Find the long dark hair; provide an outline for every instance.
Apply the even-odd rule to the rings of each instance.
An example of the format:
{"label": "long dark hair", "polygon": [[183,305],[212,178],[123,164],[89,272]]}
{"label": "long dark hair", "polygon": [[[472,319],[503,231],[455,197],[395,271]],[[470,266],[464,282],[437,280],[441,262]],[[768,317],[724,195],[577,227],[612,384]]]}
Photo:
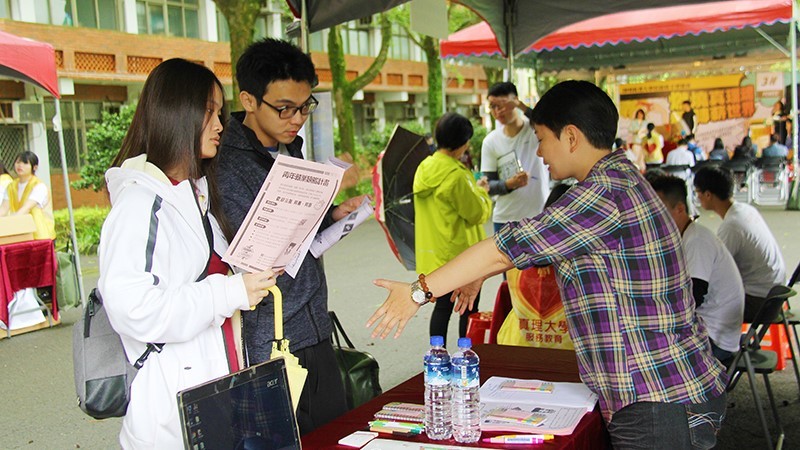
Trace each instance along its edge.
{"label": "long dark hair", "polygon": [[5,174],[5,175],[9,175],[9,173],[5,166],[5,165],[1,160],[0,163],[0,175]]}
{"label": "long dark hair", "polygon": [[[147,160],[166,173],[177,167],[186,167],[189,179],[196,179],[206,176],[209,185],[210,207],[212,213],[226,232],[228,227],[220,204],[221,197],[218,192],[215,173],[217,157],[201,159],[203,129],[209,119],[207,112],[209,100],[213,98],[215,86],[224,93],[223,86],[213,72],[204,66],[182,59],[176,58],[162,62],[150,74],[145,83],[131,124],[112,166],[120,167],[125,160],[143,154],[147,154]],[[226,123],[224,107],[222,123]]]}

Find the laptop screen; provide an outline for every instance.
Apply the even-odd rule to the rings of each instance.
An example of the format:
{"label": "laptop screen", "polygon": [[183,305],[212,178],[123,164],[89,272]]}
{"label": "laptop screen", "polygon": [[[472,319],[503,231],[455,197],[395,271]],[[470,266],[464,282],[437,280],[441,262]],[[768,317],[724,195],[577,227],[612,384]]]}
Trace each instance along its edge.
{"label": "laptop screen", "polygon": [[301,445],[295,416],[289,392],[284,358],[277,358],[177,393],[185,447],[191,450],[235,449],[240,450],[269,450],[300,449]]}

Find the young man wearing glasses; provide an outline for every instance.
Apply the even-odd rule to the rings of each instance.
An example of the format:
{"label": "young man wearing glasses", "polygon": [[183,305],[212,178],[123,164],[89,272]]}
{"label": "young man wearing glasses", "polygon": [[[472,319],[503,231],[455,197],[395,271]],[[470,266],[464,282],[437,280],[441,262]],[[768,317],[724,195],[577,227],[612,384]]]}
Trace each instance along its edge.
{"label": "young man wearing glasses", "polygon": [[498,231],[503,225],[537,215],[541,212],[549,193],[549,175],[542,158],[537,155],[539,142],[526,117],[518,109],[524,111],[528,109],[518,98],[516,86],[509,82],[502,82],[494,85],[489,89],[487,98],[492,115],[501,126],[489,133],[483,140],[481,154],[481,172],[487,177],[489,184],[489,194],[498,196],[493,214],[494,230]]}
{"label": "young man wearing glasses", "polygon": [[[311,92],[317,81],[312,59],[289,42],[273,39],[266,39],[251,44],[236,64],[239,98],[245,112],[233,113],[222,137],[217,175],[227,222],[226,233],[230,240],[242,223],[279,153],[302,159],[303,140],[298,133],[318,104]],[[276,282],[284,297],[284,331],[291,344],[291,350],[309,372],[298,406],[297,417],[301,433],[305,434],[346,412],[345,393],[330,339],[332,330],[328,310],[327,284],[321,262],[308,253],[295,278],[282,274]],[[265,302],[254,311],[242,311],[243,332],[249,363],[254,364],[269,360],[274,336],[273,302]],[[330,209],[323,220],[321,230],[349,214],[361,203],[362,197],[356,197]]]}

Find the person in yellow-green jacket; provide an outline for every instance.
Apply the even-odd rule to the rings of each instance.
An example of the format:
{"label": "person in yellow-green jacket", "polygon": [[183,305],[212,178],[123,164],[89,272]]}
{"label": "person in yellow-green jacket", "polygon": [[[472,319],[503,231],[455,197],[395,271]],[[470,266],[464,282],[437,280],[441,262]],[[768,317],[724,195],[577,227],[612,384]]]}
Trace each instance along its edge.
{"label": "person in yellow-green jacket", "polygon": [[[438,149],[418,166],[413,182],[415,218],[415,239],[416,271],[421,274],[427,274],[438,268],[472,245],[486,238],[483,224],[491,217],[491,200],[488,194],[488,186],[478,184],[471,171],[460,162],[460,158],[468,149],[473,132],[473,127],[469,120],[456,113],[445,113],[437,123],[435,133]],[[457,290],[437,298],[430,322],[430,335],[447,336],[448,323],[453,310],[453,295],[458,295],[461,290]],[[478,310],[479,292],[472,309],[461,315],[459,322],[459,337],[465,337],[468,315]]]}
{"label": "person in yellow-green jacket", "polygon": [[34,232],[34,239],[55,240],[54,219],[47,209],[50,202],[49,188],[35,176],[38,165],[38,157],[33,152],[24,151],[17,156],[14,166],[18,178],[10,183],[0,195],[0,216],[30,214],[33,218],[36,228]]}

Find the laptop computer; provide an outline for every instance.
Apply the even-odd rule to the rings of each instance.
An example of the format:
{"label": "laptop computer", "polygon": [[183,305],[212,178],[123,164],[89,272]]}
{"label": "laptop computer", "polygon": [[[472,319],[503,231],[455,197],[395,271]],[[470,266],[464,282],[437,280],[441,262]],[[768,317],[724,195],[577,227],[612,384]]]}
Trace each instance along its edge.
{"label": "laptop computer", "polygon": [[216,450],[220,449],[253,450],[288,450],[301,449],[301,443],[296,419],[289,392],[285,362],[282,357],[271,360],[179,392],[177,396],[185,448],[192,450]]}

